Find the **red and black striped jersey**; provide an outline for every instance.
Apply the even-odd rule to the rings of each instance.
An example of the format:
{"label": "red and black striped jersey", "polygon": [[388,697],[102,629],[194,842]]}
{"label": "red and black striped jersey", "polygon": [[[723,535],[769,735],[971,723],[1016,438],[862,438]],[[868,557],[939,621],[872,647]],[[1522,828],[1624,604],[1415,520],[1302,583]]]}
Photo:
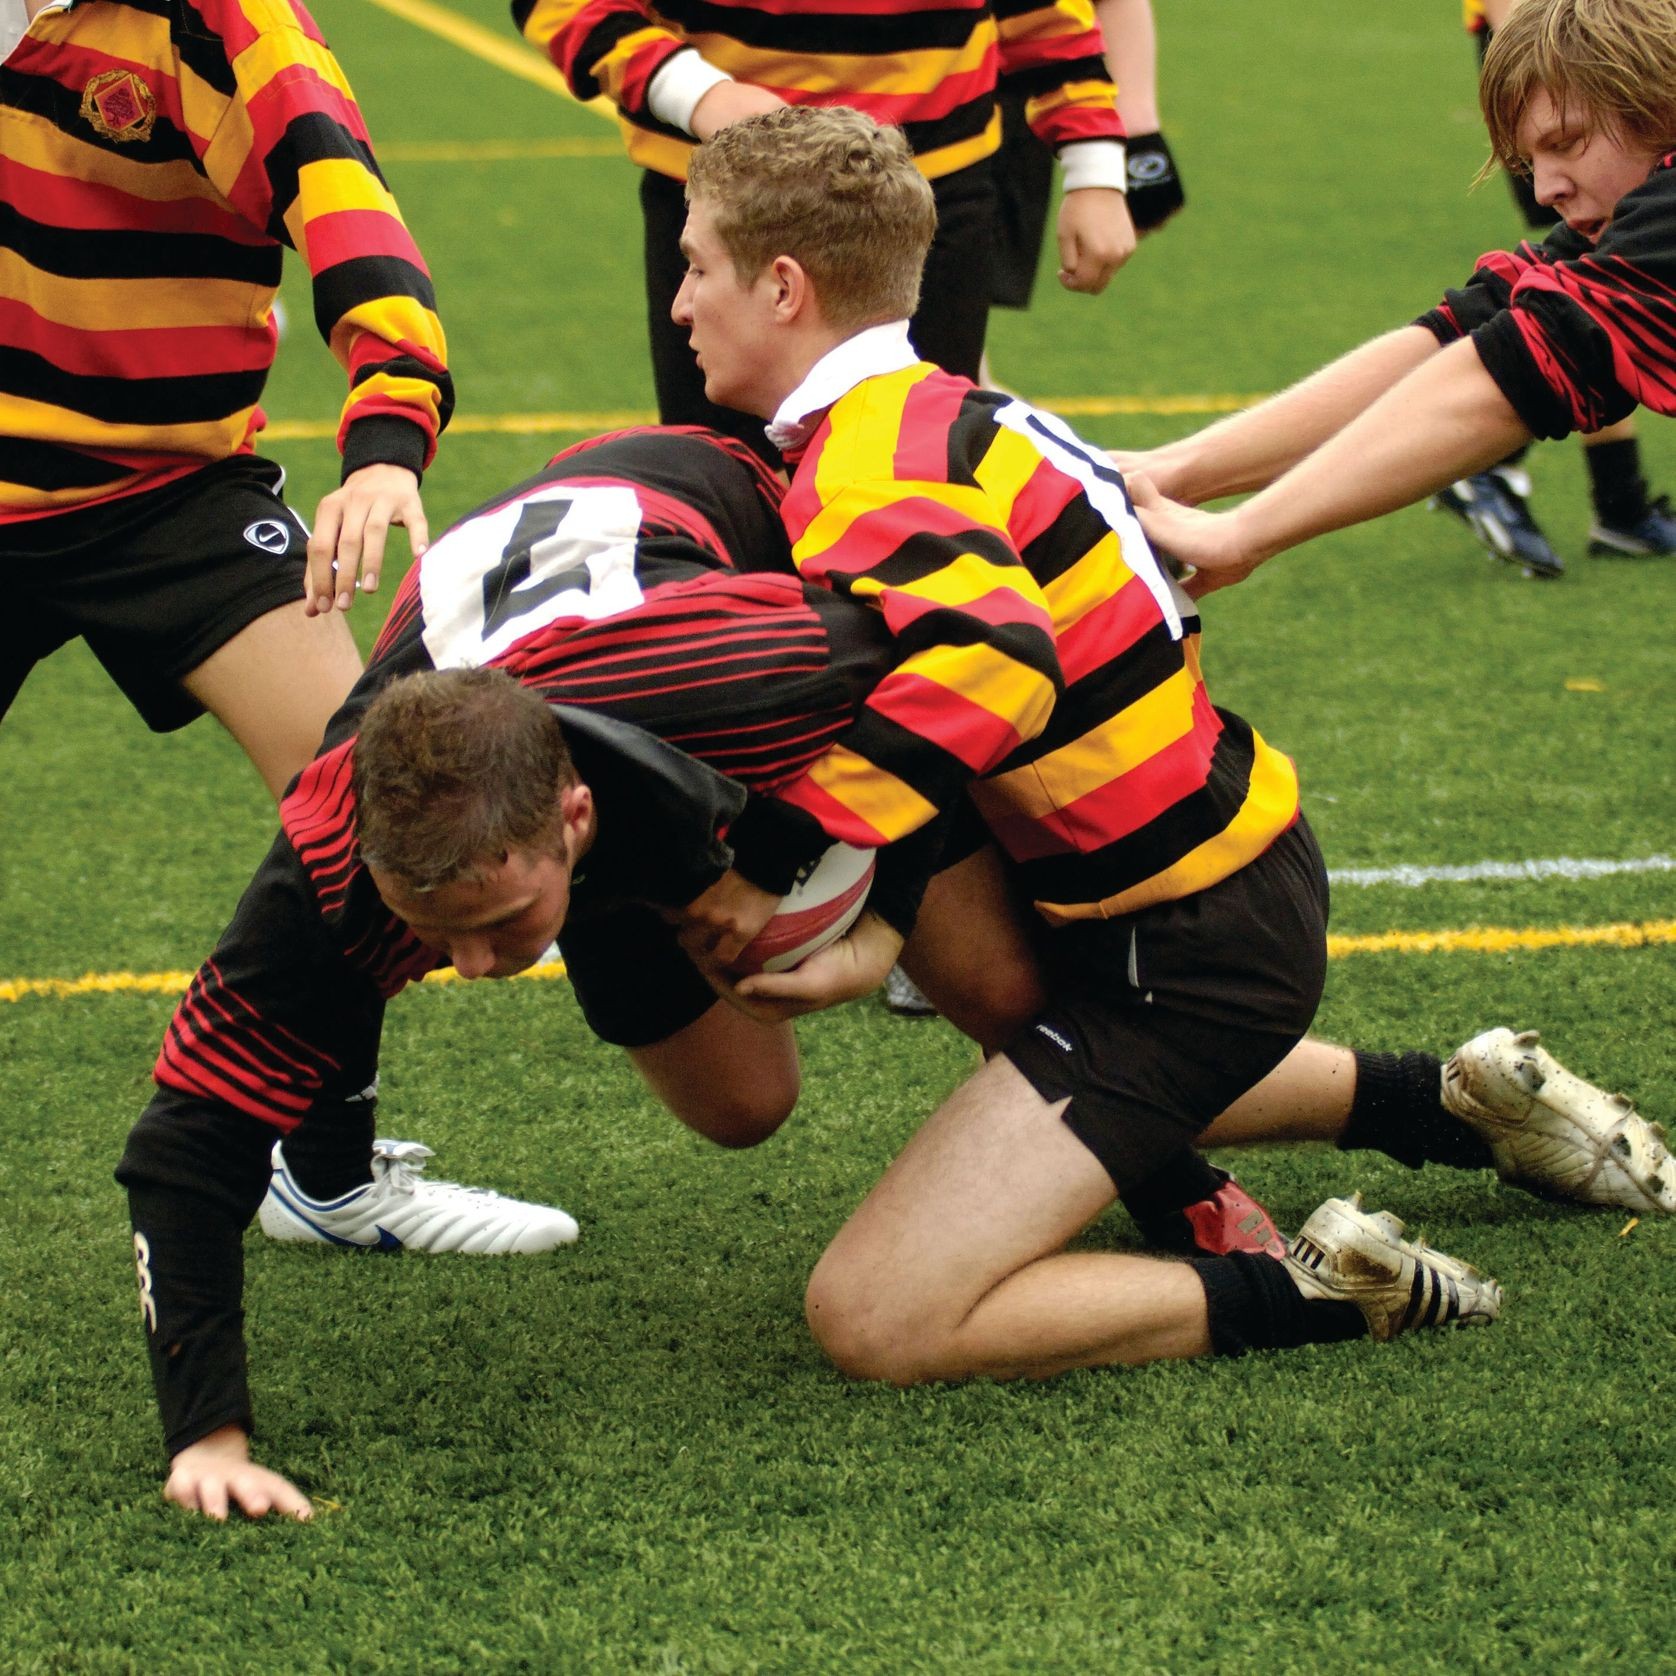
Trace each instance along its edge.
{"label": "red and black striped jersey", "polygon": [[[725,872],[731,855],[718,841],[751,794],[794,781],[845,731],[894,652],[874,615],[800,581],[790,569],[776,480],[744,446],[707,432],[627,431],[565,452],[534,477],[464,518],[438,538],[403,583],[367,670],[327,731],[322,751],[281,801],[282,834],[258,894],[274,898],[277,876],[308,928],[255,939],[235,927],[198,974],[169,1029],[155,1070],[159,1084],[288,1128],[324,1094],[341,1102],[346,1063],[357,1088],[367,1080],[367,1054],[332,1037],[342,1000],[324,1010],[280,973],[286,939],[331,951],[327,962],[385,1000],[440,962],[381,901],[359,858],[351,775],[355,733],[367,705],[393,678],[422,669],[500,666],[574,718],[603,717],[600,726],[566,724],[580,775],[594,789],[606,836],[574,879],[573,904],[630,897],[678,907]],[[766,568],[736,572],[735,556]]]}
{"label": "red and black striped jersey", "polygon": [[337,436],[347,471],[383,460],[423,469],[453,402],[429,272],[378,169],[352,90],[313,21],[297,0],[79,0],[37,16],[0,68],[0,521],[31,517],[147,488],[250,446],[266,420],[258,403],[278,338],[271,310],[286,245],[300,252],[312,275],[315,321],[351,381]]}
{"label": "red and black striped jersey", "polygon": [[1470,335],[1481,361],[1522,421],[1538,437],[1555,438],[1576,431],[1595,432],[1627,416],[1639,404],[1665,415],[1676,414],[1676,152],[1663,158],[1646,181],[1621,199],[1604,234],[1595,245],[1561,225],[1540,246],[1523,241],[1513,252],[1492,252],[1480,258],[1472,278],[1417,321],[1444,343]]}
{"label": "red and black striped jersey", "polygon": [[759,0],[526,0],[512,0],[513,18],[528,39],[550,55],[579,99],[607,96],[618,109],[629,154],[638,164],[683,179],[693,137],[653,116],[646,101],[653,77],[674,54],[689,48],[735,79],[767,87],[792,104],[849,105],[904,131],[926,177],[937,178],[993,154],[1001,130],[994,96],[999,76],[1025,96],[1027,118],[1040,139],[1054,147],[1081,140],[1123,137],[1091,0]]}
{"label": "red and black striped jersey", "polygon": [[821,417],[798,461],[784,510],[799,572],[877,609],[897,640],[899,661],[871,695],[853,731],[778,798],[803,810],[826,832],[861,846],[887,844],[914,830],[966,786],[1036,907],[1052,923],[1119,914],[1208,888],[1257,857],[1297,817],[1298,793],[1294,765],[1238,717],[1212,707],[1200,670],[1198,616],[1152,555],[1115,468],[1053,417],[920,362],[860,377]]}

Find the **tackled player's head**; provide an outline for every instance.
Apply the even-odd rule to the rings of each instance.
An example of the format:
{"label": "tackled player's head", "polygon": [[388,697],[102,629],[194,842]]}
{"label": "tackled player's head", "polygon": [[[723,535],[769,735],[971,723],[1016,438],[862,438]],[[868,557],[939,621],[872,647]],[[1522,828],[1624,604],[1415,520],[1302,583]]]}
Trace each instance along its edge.
{"label": "tackled player's head", "polygon": [[579,781],[558,721],[542,699],[500,670],[474,669],[416,674],[391,683],[370,705],[357,740],[352,775],[362,856],[380,896],[423,943],[441,953],[465,978],[508,977],[536,963],[558,935],[568,915],[572,869],[593,839],[594,819],[590,790]]}
{"label": "tackled player's head", "polygon": [[558,718],[543,700],[503,671],[485,668],[440,671],[406,676],[387,685],[367,710],[355,747],[352,775],[360,846],[365,863],[421,892],[480,875],[485,866],[520,848],[552,853],[561,827],[557,795],[577,778]]}
{"label": "tackled player's head", "polygon": [[1676,146],[1676,0],[1520,0],[1496,32],[1484,59],[1479,96],[1491,143],[1492,161],[1514,173],[1530,173],[1530,161],[1523,153],[1520,130],[1534,97],[1544,93],[1555,109],[1586,134],[1603,134],[1655,156]]}
{"label": "tackled player's head", "polygon": [[688,166],[688,202],[702,201],[742,283],[749,284],[779,255],[791,256],[811,279],[828,325],[847,331],[911,316],[917,306],[922,270],[935,228],[936,214],[931,192],[902,133],[850,108],[788,106],[741,120],[720,130],[695,151]]}

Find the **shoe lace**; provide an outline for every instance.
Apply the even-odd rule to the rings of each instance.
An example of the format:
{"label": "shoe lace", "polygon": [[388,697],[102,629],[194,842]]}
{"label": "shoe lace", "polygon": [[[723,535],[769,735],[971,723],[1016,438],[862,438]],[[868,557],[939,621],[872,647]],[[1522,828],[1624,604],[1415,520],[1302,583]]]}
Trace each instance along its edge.
{"label": "shoe lace", "polygon": [[423,1177],[427,1161],[435,1156],[434,1151],[420,1142],[379,1140],[374,1143],[374,1170],[394,1193],[411,1195],[422,1185],[431,1193],[470,1197],[486,1201],[500,1196],[493,1190],[441,1179]]}

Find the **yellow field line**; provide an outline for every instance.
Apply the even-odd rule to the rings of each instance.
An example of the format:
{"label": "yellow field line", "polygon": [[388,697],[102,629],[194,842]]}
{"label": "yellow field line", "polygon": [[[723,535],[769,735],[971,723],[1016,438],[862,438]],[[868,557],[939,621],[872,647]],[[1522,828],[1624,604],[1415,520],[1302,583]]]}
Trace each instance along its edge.
{"label": "yellow field line", "polygon": [[[1542,928],[1489,928],[1328,936],[1328,954],[1333,960],[1366,953],[1469,953],[1494,954],[1588,947],[1633,948],[1676,943],[1676,920]],[[91,974],[75,979],[18,979],[0,982],[0,1002],[14,1002],[29,997],[67,998],[93,994],[131,993],[178,994],[186,988],[193,974],[182,971]],[[516,980],[552,981],[566,976],[562,961],[533,966]],[[426,982],[447,983],[460,981],[451,969],[431,973]]]}
{"label": "yellow field line", "polygon": [[[372,4],[449,42],[463,51],[521,79],[575,103],[555,65],[512,35],[510,21],[505,32],[490,30],[430,0],[371,0]],[[584,107],[611,121],[615,114],[608,102],[598,98]]]}
{"label": "yellow field line", "polygon": [[1632,948],[1676,943],[1676,921],[1667,920],[1586,926],[1541,928],[1484,928],[1428,932],[1390,932],[1358,936],[1328,936],[1329,958],[1342,958],[1352,954],[1394,952],[1418,954],[1441,952],[1501,953],[1536,951],[1555,948],[1600,947]]}

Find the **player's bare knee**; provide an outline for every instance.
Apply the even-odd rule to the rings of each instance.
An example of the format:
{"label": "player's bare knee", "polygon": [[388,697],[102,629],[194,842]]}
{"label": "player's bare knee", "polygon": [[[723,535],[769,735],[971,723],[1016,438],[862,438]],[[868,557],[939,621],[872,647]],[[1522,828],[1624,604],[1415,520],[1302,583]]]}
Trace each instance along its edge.
{"label": "player's bare knee", "polygon": [[838,1370],[854,1379],[908,1386],[939,1377],[926,1354],[932,1336],[920,1329],[840,1265],[823,1260],[812,1275],[806,1291],[805,1312],[809,1328],[818,1345]]}
{"label": "player's bare knee", "polygon": [[674,1109],[681,1121],[711,1142],[729,1149],[746,1149],[761,1144],[778,1131],[795,1107],[800,1090],[797,1080],[790,1083],[774,1082],[758,1087],[711,1091],[682,1100]]}

